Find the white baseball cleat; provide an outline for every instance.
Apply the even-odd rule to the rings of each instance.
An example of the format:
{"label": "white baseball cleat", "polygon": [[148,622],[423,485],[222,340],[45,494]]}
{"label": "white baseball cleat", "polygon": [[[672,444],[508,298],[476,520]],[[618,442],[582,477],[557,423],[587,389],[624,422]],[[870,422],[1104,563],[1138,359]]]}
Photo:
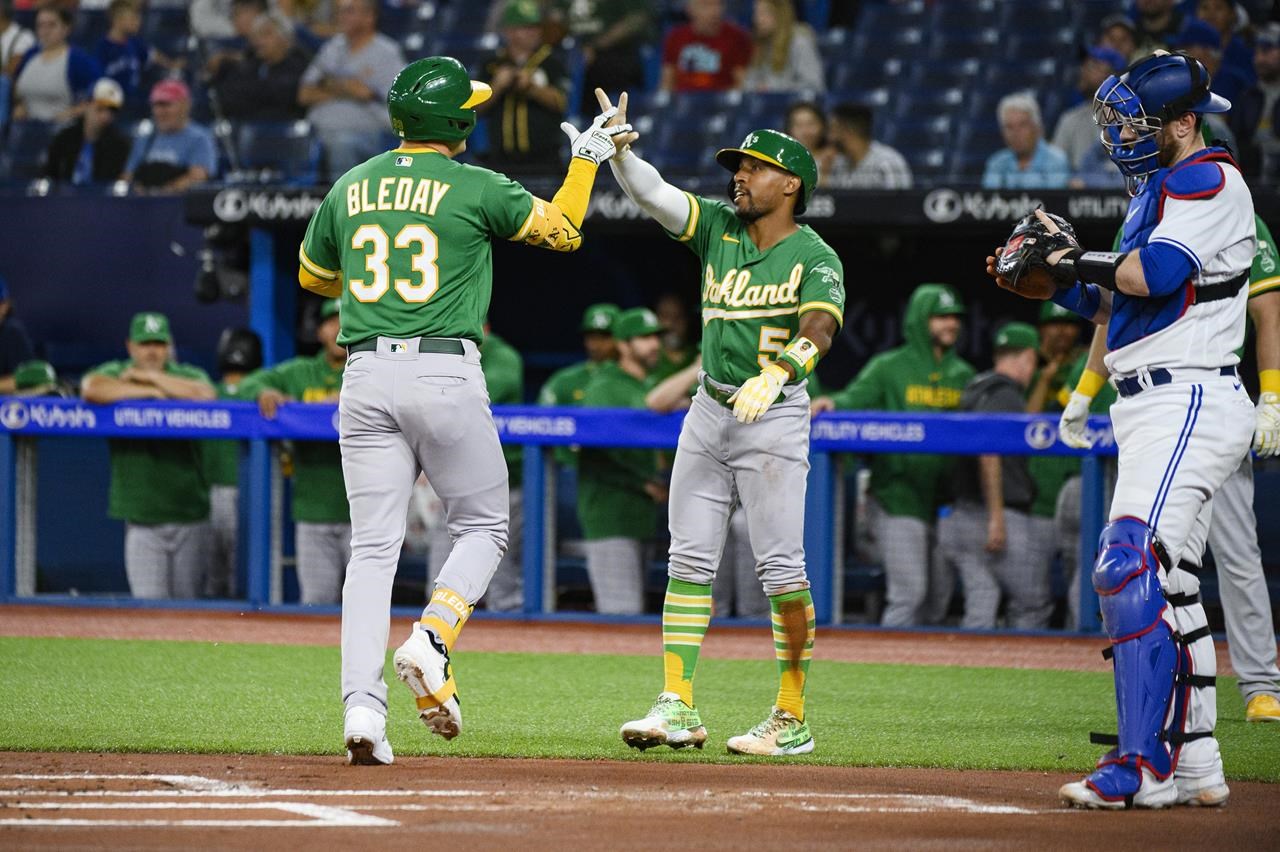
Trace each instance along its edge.
{"label": "white baseball cleat", "polygon": [[406,684],[414,694],[420,718],[432,732],[448,740],[457,736],[461,729],[461,716],[456,687],[447,653],[423,627],[415,626],[410,637],[395,652],[393,661],[398,678]]}
{"label": "white baseball cleat", "polygon": [[728,738],[727,748],[730,753],[749,755],[782,756],[811,753],[814,749],[814,741],[807,722],[775,706],[768,717],[745,734]]}
{"label": "white baseball cleat", "polygon": [[1134,808],[1159,809],[1177,804],[1179,797],[1178,789],[1172,778],[1161,781],[1144,768],[1138,790],[1130,795],[1104,796],[1086,779],[1065,784],[1059,789],[1059,797],[1067,806],[1092,809],[1119,809]]}
{"label": "white baseball cleat", "polygon": [[1174,781],[1177,788],[1177,803],[1181,805],[1212,807],[1222,806],[1227,802],[1230,792],[1222,772],[1219,771],[1205,778],[1193,778],[1175,777]]}
{"label": "white baseball cleat", "polygon": [[370,708],[361,706],[354,706],[346,709],[344,720],[344,736],[347,752],[347,761],[349,765],[386,765],[395,762],[391,746],[385,735],[385,716]]}

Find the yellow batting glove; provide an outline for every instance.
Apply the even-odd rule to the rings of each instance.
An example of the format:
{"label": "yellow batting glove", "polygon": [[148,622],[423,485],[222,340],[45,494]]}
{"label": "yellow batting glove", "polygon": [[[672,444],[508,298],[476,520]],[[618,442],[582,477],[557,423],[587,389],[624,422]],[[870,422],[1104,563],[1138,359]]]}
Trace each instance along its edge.
{"label": "yellow batting glove", "polygon": [[733,404],[733,414],[740,423],[753,423],[760,418],[777,398],[790,375],[777,364],[771,363],[764,367],[759,375],[748,380],[727,400]]}

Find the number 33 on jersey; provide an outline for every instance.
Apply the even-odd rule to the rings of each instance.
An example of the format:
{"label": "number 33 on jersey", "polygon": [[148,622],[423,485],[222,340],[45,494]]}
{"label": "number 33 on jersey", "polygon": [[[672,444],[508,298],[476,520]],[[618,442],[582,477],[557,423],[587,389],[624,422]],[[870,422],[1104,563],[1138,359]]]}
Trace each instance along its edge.
{"label": "number 33 on jersey", "polygon": [[337,342],[346,345],[379,335],[398,337],[463,337],[480,343],[492,287],[490,235],[511,239],[523,238],[535,200],[524,188],[500,174],[459,163],[433,151],[397,149],[375,157],[354,168],[335,183],[311,219],[299,253],[300,266],[315,278],[341,286],[342,328]]}

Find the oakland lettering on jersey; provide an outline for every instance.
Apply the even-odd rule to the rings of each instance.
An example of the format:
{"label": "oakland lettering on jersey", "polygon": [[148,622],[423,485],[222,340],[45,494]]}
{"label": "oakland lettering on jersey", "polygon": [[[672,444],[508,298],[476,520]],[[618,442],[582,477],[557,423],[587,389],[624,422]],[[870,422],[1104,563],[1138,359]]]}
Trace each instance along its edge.
{"label": "oakland lettering on jersey", "polygon": [[369,178],[350,183],[346,189],[348,217],[352,217],[364,213],[383,211],[411,211],[434,217],[438,205],[448,191],[452,188],[450,184],[426,178],[396,177],[382,177],[371,187]]}
{"label": "oakland lettering on jersey", "polygon": [[730,269],[721,280],[717,280],[712,265],[706,267],[703,297],[704,308],[720,305],[731,308],[765,307],[784,306],[798,304],[799,289],[804,270],[803,264],[797,264],[792,268],[789,280],[781,284],[751,285],[751,270]]}

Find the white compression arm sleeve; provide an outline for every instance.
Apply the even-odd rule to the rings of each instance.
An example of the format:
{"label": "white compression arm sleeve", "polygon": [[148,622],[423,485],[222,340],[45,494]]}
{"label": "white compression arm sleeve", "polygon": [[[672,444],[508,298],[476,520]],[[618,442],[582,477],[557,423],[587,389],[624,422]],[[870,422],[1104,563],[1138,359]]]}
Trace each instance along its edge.
{"label": "white compression arm sleeve", "polygon": [[668,231],[679,233],[686,227],[690,212],[690,200],[687,194],[665,181],[654,167],[641,159],[633,152],[626,152],[608,160],[615,179],[630,199]]}

